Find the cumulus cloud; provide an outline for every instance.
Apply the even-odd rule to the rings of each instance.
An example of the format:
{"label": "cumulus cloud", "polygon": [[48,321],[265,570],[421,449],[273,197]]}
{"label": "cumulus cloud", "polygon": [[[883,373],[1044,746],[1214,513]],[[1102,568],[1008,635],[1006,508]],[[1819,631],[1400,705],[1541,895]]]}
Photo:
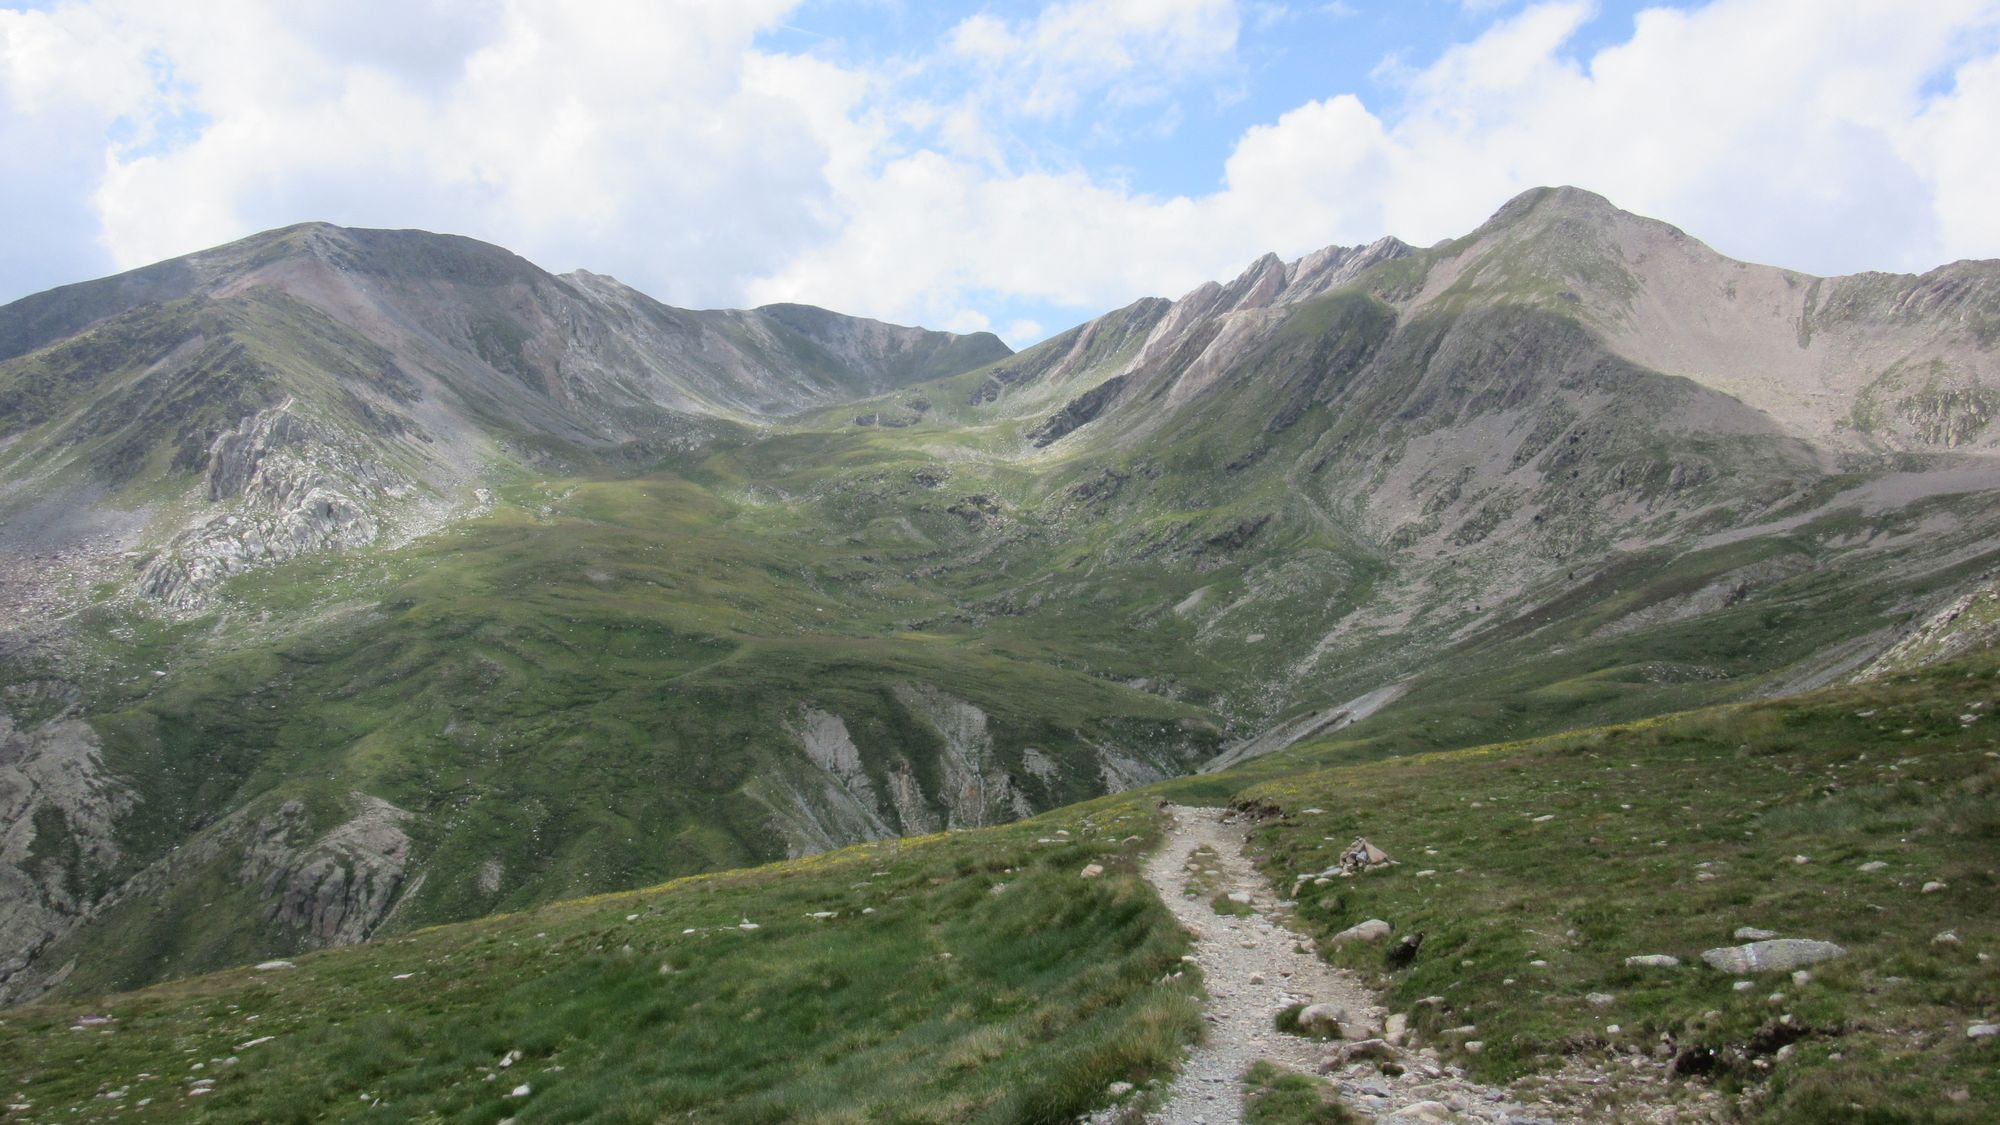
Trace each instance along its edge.
{"label": "cumulus cloud", "polygon": [[1003,330],[1018,342],[1051,322],[1232,273],[1267,248],[1288,255],[1392,233],[1422,244],[1467,231],[1513,193],[1541,183],[1576,183],[1683,226],[1728,253],[1821,272],[1926,267],[1957,256],[1999,256],[2000,0],[1725,0],[1642,12],[1619,42],[1584,52],[1576,44],[1604,18],[1585,0],[1510,5],[1468,41],[1377,73],[1386,90],[1331,75],[1320,98],[1278,110],[1237,137],[1205,194],[1161,194],[1045,140],[1096,130],[1170,137],[1183,104],[1241,84],[1240,37],[1318,7],[1237,0],[1058,0],[1020,17],[969,14],[895,58],[783,52],[768,45],[798,0],[306,0],[279,6],[248,0],[65,0],[48,11],[0,12],[0,145],[36,156],[0,183],[7,224],[0,287],[28,288],[168,256],[301,219],[452,230],[499,242],[551,267],[608,271],[674,303],[709,305],[796,299],[905,322]]}
{"label": "cumulus cloud", "polygon": [[2000,158],[1989,139],[2000,134],[2000,62],[1993,39],[2000,7],[1989,0],[1945,0],[1918,6],[1879,0],[1718,0],[1696,10],[1657,9],[1640,13],[1629,39],[1580,58],[1570,46],[1597,11],[1582,0],[1557,0],[1529,6],[1403,77],[1393,105],[1371,107],[1353,94],[1333,94],[1246,131],[1225,164],[1223,187],[1209,195],[1157,197],[1108,181],[1030,171],[998,175],[927,152],[889,161],[874,175],[835,187],[845,216],[838,239],[806,252],[754,290],[766,294],[824,292],[842,278],[863,277],[891,308],[941,309],[983,290],[1076,306],[1108,306],[1147,293],[1175,294],[1205,278],[1229,275],[1263,248],[1289,255],[1392,233],[1421,244],[1467,232],[1512,194],[1540,184],[1574,183],[1602,192],[1624,207],[1674,221],[1735,255],[1829,274],[1871,268],[1920,270],[1958,256],[2000,256]]}

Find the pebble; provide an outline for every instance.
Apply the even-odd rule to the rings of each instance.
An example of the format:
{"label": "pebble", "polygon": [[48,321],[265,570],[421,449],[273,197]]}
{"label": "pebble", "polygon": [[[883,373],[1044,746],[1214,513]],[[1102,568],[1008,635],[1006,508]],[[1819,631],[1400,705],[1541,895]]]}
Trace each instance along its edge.
{"label": "pebble", "polygon": [[1941,881],[1929,881],[1924,884],[1921,889],[1921,893],[1926,894],[1940,893],[1948,889],[1948,884]]}

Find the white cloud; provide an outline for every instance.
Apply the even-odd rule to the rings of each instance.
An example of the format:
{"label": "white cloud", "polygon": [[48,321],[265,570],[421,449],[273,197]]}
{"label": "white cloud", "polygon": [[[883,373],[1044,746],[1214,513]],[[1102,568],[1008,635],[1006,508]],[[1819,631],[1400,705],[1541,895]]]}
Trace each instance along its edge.
{"label": "white cloud", "polygon": [[1068,0],[1047,6],[1032,19],[1010,23],[989,14],[975,14],[958,23],[947,38],[954,64],[975,66],[980,71],[982,99],[1029,117],[1045,118],[1073,113],[1087,96],[1102,95],[1114,106],[1145,104],[1166,98],[1170,85],[1187,75],[1217,70],[1234,55],[1239,22],[1235,0]]}
{"label": "white cloud", "polygon": [[1047,128],[1134,138],[1172,129],[1183,101],[1241,81],[1237,37],[1275,18],[1277,5],[1223,0],[1058,0],[1023,18],[969,15],[915,54],[857,62],[759,49],[797,0],[306,0],[279,6],[251,0],[69,0],[46,12],[0,12],[0,146],[36,155],[0,184],[3,289],[96,237],[122,267],[303,219],[450,230],[496,241],[556,269],[588,265],[678,303],[708,305],[795,299],[894,320],[966,327],[1000,324],[1018,342],[1054,321],[1232,273],[1266,248],[1288,255],[1391,233],[1422,243],[1465,232],[1511,194],[1540,183],[1576,183],[1683,226],[1729,253],[1822,272],[1925,267],[1955,256],[1999,256],[2000,0],[1728,0],[1641,13],[1625,42],[1579,54],[1575,41],[1597,16],[1582,0],[1536,2],[1426,63],[1386,68],[1397,97],[1372,103],[1337,86],[1242,133],[1208,194],[1160,195],[1043,150]]}
{"label": "white cloud", "polygon": [[[1595,16],[1592,4],[1560,0],[1530,6],[1405,77],[1403,102],[1388,112],[1344,93],[1306,104],[1242,135],[1225,167],[1224,187],[1209,195],[1160,198],[1080,175],[992,172],[930,152],[891,161],[873,176],[835,186],[844,218],[839,238],[802,254],[752,291],[771,296],[834,292],[847,279],[892,314],[947,309],[981,294],[1002,294],[1078,307],[1106,307],[1146,294],[1177,294],[1204,278],[1228,276],[1264,248],[1290,255],[1393,233],[1422,244],[1467,232],[1512,194],[1539,184],[1575,183],[1602,192],[1626,208],[1670,219],[1734,255],[1828,273],[1874,268],[1923,269],[1955,256],[2000,256],[2000,149],[2000,64],[1991,41],[2000,13],[1993,0],[1941,0],[1917,7],[1886,0],[1719,0],[1693,12],[1663,9],[1642,13],[1629,40],[1580,59],[1568,53],[1576,34]],[[1952,92],[1926,95],[1943,75]]]}

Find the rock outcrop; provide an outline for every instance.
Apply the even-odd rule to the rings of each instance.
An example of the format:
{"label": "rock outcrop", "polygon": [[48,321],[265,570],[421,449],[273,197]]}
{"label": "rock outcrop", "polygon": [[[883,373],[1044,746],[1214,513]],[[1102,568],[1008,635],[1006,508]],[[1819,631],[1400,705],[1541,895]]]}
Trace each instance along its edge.
{"label": "rock outcrop", "polygon": [[366,939],[389,913],[403,887],[412,842],[403,827],[410,813],[378,798],[356,792],[350,799],[358,806],[351,818],[322,834],[313,836],[304,803],[290,800],[258,822],[243,850],[237,877],[264,899],[263,920],[300,933],[305,946],[347,945]]}
{"label": "rock outcrop", "polygon": [[290,404],[244,418],[237,427],[217,437],[210,446],[204,484],[208,500],[224,510],[184,532],[142,567],[137,588],[144,595],[181,611],[202,607],[219,583],[258,566],[317,552],[348,549],[374,542],[381,534],[390,506],[412,494],[411,483],[345,447],[325,429],[297,416]]}
{"label": "rock outcrop", "polygon": [[110,891],[121,856],[114,829],[139,799],[129,786],[105,773],[97,733],[73,711],[81,695],[72,684],[32,682],[7,687],[0,695],[0,1004],[23,997],[9,982],[31,964],[39,952],[74,928]]}

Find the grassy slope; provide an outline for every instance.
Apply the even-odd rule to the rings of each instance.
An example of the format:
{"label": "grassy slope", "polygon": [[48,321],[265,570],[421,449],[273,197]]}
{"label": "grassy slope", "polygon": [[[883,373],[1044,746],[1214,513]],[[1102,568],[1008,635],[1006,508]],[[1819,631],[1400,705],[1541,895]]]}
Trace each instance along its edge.
{"label": "grassy slope", "polygon": [[[300,960],[297,972],[229,972],[96,1001],[17,1010],[0,1029],[18,1120],[98,1118],[150,1096],[149,1114],[184,1113],[193,1077],[218,1078],[199,1107],[221,1120],[287,1120],[328,1112],[464,1118],[648,1120],[688,1110],[716,1120],[1056,1120],[1103,1099],[1107,1084],[1159,1076],[1192,1026],[1188,978],[1172,977],[1185,942],[1136,879],[1133,859],[1157,834],[1152,798],[1192,787],[1183,780],[1004,827],[883,845],[462,924]],[[1325,746],[1287,752],[1292,776],[1218,775],[1239,800],[1277,813],[1256,835],[1274,881],[1323,868],[1360,833],[1402,860],[1389,872],[1300,888],[1298,917],[1323,935],[1370,916],[1428,936],[1416,967],[1381,982],[1426,1039],[1469,1022],[1487,1050],[1458,1058],[1482,1077],[1499,1080],[1629,1053],[1715,1053],[1710,1080],[1740,1093],[1747,1118],[1780,1122],[1986,1120],[2000,1101],[2000,1055],[1964,1029],[2000,1011],[2000,967],[1978,956],[2000,945],[2000,752],[1987,715],[2000,695],[2000,659],[1989,655],[1879,683],[1476,749],[1325,766]],[[1815,967],[1807,985],[1769,975],[1744,992],[1696,959],[1746,924],[1843,943],[1851,956]],[[1309,1086],[1267,1075],[1252,1089],[1273,1115],[1316,1112]],[[1626,956],[1668,952],[1689,963],[1673,972],[1627,968]],[[1381,971],[1372,947],[1332,954],[1363,973]],[[484,1075],[516,1048],[525,1061],[490,1084]],[[82,1014],[116,1016],[105,1028],[67,1031]],[[1093,860],[1111,868],[1099,882],[1076,877]],[[518,1081],[535,1091],[522,1101],[502,1097]]]}
{"label": "grassy slope", "polygon": [[[1298,916],[1324,936],[1371,916],[1428,936],[1415,968],[1383,977],[1395,1009],[1411,1011],[1422,1035],[1473,1023],[1486,1051],[1461,1059],[1483,1077],[1506,1078],[1557,1066],[1566,1054],[1717,1052],[1716,1080],[1747,1091],[1750,1117],[1784,1122],[1990,1120],[2000,1109],[2000,1058],[1992,1042],[1967,1041],[1966,1026],[2000,1013],[2000,954],[2000,748],[1990,711],[2000,700],[2000,660],[1986,656],[1866,686],[1648,720],[1521,743],[1322,768],[1248,786],[1238,797],[1283,812],[1257,834],[1275,882],[1327,868],[1351,839],[1362,834],[1402,862],[1387,873],[1300,887]],[[1844,944],[1852,956],[1815,967],[1806,986],[1766,973],[1747,991],[1697,960],[1745,925]],[[1674,954],[1690,965],[1674,972],[1626,967],[1629,955]],[[1381,971],[1378,949],[1346,949],[1334,959],[1364,971]],[[1796,1037],[1796,1054],[1775,1063],[1771,1053]],[[1616,998],[1603,1008],[1585,1002],[1594,991]],[[1970,1095],[1962,1104],[1939,1098],[1953,1089]]]}
{"label": "grassy slope", "polygon": [[[0,1036],[10,1121],[203,1118],[221,1121],[648,1121],[689,1115],[712,1121],[1063,1121],[1099,1101],[1111,1081],[1143,1082],[1167,1069],[1196,1027],[1195,978],[1180,973],[1186,943],[1131,861],[1158,832],[1150,803],[1127,799],[1080,807],[1005,828],[900,841],[480,920],[356,948],[298,958],[296,970],[238,970],[110,998],[89,1010],[116,1022],[70,1032],[81,1010],[44,1007],[8,1012]],[[1092,881],[1078,874],[1091,861],[1109,869]],[[215,1079],[211,1094],[190,1093],[202,1077]]]}

